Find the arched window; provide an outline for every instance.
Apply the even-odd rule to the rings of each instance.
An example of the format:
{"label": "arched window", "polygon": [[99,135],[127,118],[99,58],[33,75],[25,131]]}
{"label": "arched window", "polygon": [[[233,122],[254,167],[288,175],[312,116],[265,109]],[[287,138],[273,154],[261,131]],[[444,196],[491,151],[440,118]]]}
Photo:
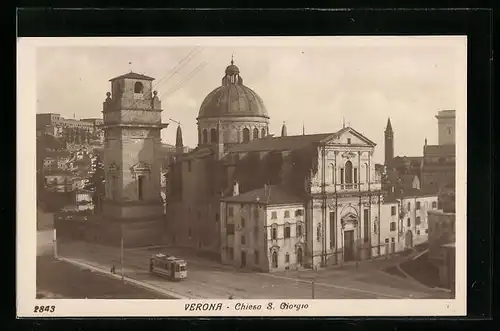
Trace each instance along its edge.
{"label": "arched window", "polygon": [[141,82],[136,82],[134,86],[134,93],[143,93],[144,86],[143,85]]}
{"label": "arched window", "polygon": [[349,184],[353,182],[353,169],[351,161],[347,161],[345,164],[345,183]]}
{"label": "arched window", "polygon": [[204,129],[203,132],[203,143],[207,143],[208,137],[208,133],[206,129]]}
{"label": "arched window", "polygon": [[278,268],[278,255],[276,251],[275,250],[272,254],[272,267],[274,268]]}
{"label": "arched window", "polygon": [[253,131],[253,139],[258,139],[259,137],[259,131],[256,127]]}
{"label": "arched window", "polygon": [[243,131],[243,141],[244,143],[249,142],[250,138],[250,130],[248,128],[244,128]]}
{"label": "arched window", "polygon": [[210,141],[213,143],[217,142],[217,132],[215,128],[212,128],[210,131]]}
{"label": "arched window", "polygon": [[261,131],[261,138],[267,137],[266,136],[266,130],[264,127]]}

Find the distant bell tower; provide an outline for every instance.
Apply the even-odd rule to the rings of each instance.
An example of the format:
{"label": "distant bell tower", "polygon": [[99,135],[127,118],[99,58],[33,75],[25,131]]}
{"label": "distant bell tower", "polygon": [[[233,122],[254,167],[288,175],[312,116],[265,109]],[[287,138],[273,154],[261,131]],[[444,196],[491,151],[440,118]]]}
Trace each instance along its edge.
{"label": "distant bell tower", "polygon": [[156,91],[152,91],[152,82],[154,78],[131,72],[110,80],[112,93],[108,92],[107,97],[103,105],[104,153],[105,182],[106,186],[105,199],[103,205],[103,215],[109,219],[127,221],[133,220],[140,221],[161,218],[163,214],[163,204],[160,194],[161,190],[160,181],[160,163],[156,154],[161,143],[160,131],[169,125],[161,122],[161,104]]}
{"label": "distant bell tower", "polygon": [[439,111],[436,117],[438,121],[438,145],[455,145],[455,126],[456,110],[443,110]]}
{"label": "distant bell tower", "polygon": [[385,165],[388,166],[392,161],[394,157],[394,134],[391,123],[390,118],[388,118],[388,119],[385,131]]}

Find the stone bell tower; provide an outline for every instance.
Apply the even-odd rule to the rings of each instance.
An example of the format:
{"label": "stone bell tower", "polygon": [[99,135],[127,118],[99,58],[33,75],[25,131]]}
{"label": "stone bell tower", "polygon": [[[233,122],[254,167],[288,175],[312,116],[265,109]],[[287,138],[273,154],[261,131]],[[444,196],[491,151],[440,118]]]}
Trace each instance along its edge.
{"label": "stone bell tower", "polygon": [[160,131],[169,125],[161,122],[161,104],[156,91],[152,91],[152,82],[154,78],[131,72],[110,80],[112,93],[107,92],[107,97],[103,105],[104,153],[104,159],[106,191],[103,206],[103,215],[105,219],[132,223],[132,221],[144,222],[158,220],[163,217],[163,205],[161,197],[160,174],[160,165],[156,154],[161,143]]}

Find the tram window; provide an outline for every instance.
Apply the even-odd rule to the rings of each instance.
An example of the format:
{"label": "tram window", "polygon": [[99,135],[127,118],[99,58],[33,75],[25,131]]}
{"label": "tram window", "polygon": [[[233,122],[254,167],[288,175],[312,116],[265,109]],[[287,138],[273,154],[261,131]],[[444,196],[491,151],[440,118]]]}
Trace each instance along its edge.
{"label": "tram window", "polygon": [[185,271],[186,269],[186,267],[185,266],[181,266],[180,269],[180,271]]}
{"label": "tram window", "polygon": [[178,265],[176,265],[176,272],[179,272],[180,270],[180,266]]}

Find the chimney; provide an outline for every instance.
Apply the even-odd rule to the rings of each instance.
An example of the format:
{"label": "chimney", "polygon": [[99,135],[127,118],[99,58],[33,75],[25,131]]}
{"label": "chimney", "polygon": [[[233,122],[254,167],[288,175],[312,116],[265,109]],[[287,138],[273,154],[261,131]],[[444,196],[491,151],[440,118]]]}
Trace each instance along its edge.
{"label": "chimney", "polygon": [[239,183],[237,182],[236,181],[233,185],[233,196],[238,196],[239,194]]}

